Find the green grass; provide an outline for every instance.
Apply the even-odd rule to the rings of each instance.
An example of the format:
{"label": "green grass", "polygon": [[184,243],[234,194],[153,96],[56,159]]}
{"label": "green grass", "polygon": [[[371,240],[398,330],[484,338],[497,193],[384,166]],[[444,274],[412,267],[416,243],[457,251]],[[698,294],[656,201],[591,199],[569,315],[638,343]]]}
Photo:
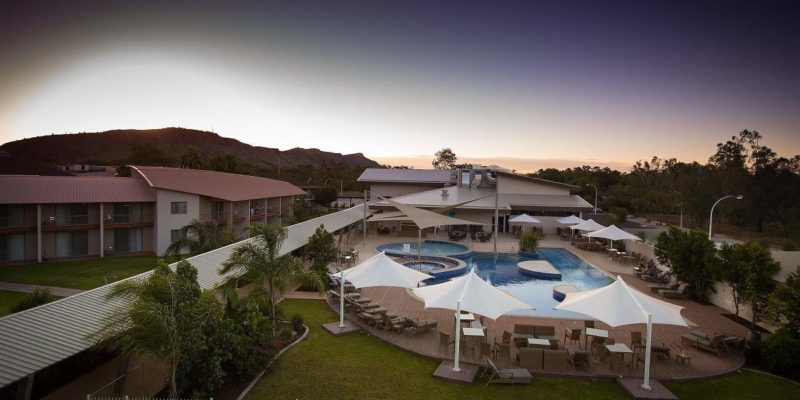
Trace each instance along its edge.
{"label": "green grass", "polygon": [[469,386],[446,382],[431,377],[438,364],[436,361],[417,356],[374,338],[361,334],[333,337],[321,328],[321,324],[337,320],[337,316],[322,301],[306,300],[285,300],[280,304],[284,316],[290,317],[297,312],[303,316],[311,331],[305,340],[285,353],[263,377],[249,394],[248,399],[323,399],[327,398],[370,399],[493,399],[530,398],[561,398],[626,399],[626,394],[615,383],[608,381],[593,381],[576,379],[535,377],[533,383],[528,386],[493,385],[485,388],[484,382]]}
{"label": "green grass", "polygon": [[155,268],[157,259],[153,256],[138,256],[136,257],[112,258],[81,260],[54,262],[48,263],[7,266],[0,269],[0,281],[80,289],[91,289],[105,284],[104,278],[108,276],[108,282],[119,280],[142,273]]}
{"label": "green grass", "polygon": [[28,295],[24,293],[8,291],[0,291],[0,317],[6,316],[11,313],[11,309],[18,304],[21,300]]}
{"label": "green grass", "polygon": [[[248,399],[332,399],[337,398],[360,399],[514,399],[518,398],[603,399],[627,399],[625,392],[613,382],[565,378],[535,377],[530,386],[492,385],[485,388],[485,381],[467,386],[437,380],[431,376],[439,362],[414,355],[373,337],[361,334],[333,337],[321,328],[321,324],[334,321],[338,318],[322,301],[289,299],[281,303],[281,309],[286,319],[296,313],[302,315],[311,331],[305,340],[286,352],[262,378],[248,395]],[[800,399],[800,387],[765,375],[749,372],[742,372],[721,378],[685,383],[667,384],[681,399]]]}
{"label": "green grass", "polygon": [[739,400],[760,399],[780,399],[785,400],[800,399],[800,385],[794,384],[759,373],[748,371],[740,371],[740,372],[719,378],[685,383],[669,383],[665,385],[680,399],[735,399]]}

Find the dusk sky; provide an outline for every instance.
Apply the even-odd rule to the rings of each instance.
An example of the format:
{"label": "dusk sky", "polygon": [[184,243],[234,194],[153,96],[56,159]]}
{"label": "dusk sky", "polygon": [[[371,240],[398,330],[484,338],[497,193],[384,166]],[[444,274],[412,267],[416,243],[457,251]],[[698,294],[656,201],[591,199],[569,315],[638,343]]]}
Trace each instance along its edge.
{"label": "dusk sky", "polygon": [[348,2],[338,1],[236,2],[232,1],[150,2],[70,2],[4,1],[0,7],[0,143],[43,134],[175,126],[208,130],[255,145],[281,148],[312,147],[343,153],[361,152],[378,161],[429,166],[432,153],[449,146],[463,159],[527,170],[546,166],[605,165],[627,169],[633,161],[655,155],[705,163],[717,144],[745,128],[758,130],[766,137],[763,143],[785,156],[800,154],[800,2],[656,1],[608,2]]}

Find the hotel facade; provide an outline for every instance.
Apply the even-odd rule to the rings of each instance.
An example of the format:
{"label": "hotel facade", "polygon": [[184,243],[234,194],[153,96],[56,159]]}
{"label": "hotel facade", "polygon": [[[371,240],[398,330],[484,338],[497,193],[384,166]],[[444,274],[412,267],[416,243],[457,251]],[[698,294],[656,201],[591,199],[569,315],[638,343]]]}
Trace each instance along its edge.
{"label": "hotel facade", "polygon": [[87,258],[146,254],[163,255],[170,244],[179,237],[181,228],[194,220],[216,224],[235,230],[242,239],[247,238],[250,223],[282,223],[289,216],[294,199],[305,195],[304,191],[287,182],[251,176],[199,170],[159,167],[131,166],[131,177],[0,175],[0,264],[39,262],[75,258]]}

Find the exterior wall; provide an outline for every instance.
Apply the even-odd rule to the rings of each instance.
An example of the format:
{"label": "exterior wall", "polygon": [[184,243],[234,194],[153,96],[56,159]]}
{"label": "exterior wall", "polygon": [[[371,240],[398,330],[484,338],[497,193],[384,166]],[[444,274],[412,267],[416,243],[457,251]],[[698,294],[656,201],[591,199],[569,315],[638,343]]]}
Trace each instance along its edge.
{"label": "exterior wall", "polygon": [[785,282],[788,275],[795,271],[800,265],[800,251],[784,251],[772,250],[772,257],[781,264],[781,271],[776,276],[776,280],[780,282]]}
{"label": "exterior wall", "polygon": [[[168,190],[158,189],[156,192],[156,204],[154,228],[155,232],[155,251],[157,255],[163,255],[171,242],[171,230],[179,229],[188,224],[193,220],[199,219],[200,203],[200,196],[193,194],[172,191]],[[187,214],[171,214],[171,202],[184,201],[187,203]]]}
{"label": "exterior wall", "polygon": [[425,191],[443,187],[443,184],[426,184],[404,183],[370,183],[370,201],[374,201],[379,199],[379,197],[393,197]]}
{"label": "exterior wall", "polygon": [[497,187],[499,193],[532,194],[570,195],[569,189],[562,188],[550,185],[535,182],[522,178],[518,178],[502,175],[497,176]]}

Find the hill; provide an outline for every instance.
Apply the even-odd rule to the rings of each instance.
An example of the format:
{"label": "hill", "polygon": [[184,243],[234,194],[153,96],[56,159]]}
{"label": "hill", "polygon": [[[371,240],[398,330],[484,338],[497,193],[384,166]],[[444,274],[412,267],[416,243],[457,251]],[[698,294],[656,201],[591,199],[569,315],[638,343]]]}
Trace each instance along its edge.
{"label": "hill", "polygon": [[234,162],[240,171],[258,174],[265,174],[279,169],[286,170],[311,167],[315,169],[332,165],[345,166],[351,168],[378,167],[378,163],[359,153],[345,155],[313,149],[296,148],[285,151],[273,148],[254,146],[210,132],[180,128],[165,128],[149,130],[114,130],[105,132],[51,135],[24,139],[6,143],[0,146],[0,152],[7,152],[11,157],[0,158],[0,173],[26,173],[19,168],[36,173],[56,165],[77,164],[86,164],[116,166],[129,164],[177,166],[188,153],[200,164],[194,166],[212,169],[216,164]]}

